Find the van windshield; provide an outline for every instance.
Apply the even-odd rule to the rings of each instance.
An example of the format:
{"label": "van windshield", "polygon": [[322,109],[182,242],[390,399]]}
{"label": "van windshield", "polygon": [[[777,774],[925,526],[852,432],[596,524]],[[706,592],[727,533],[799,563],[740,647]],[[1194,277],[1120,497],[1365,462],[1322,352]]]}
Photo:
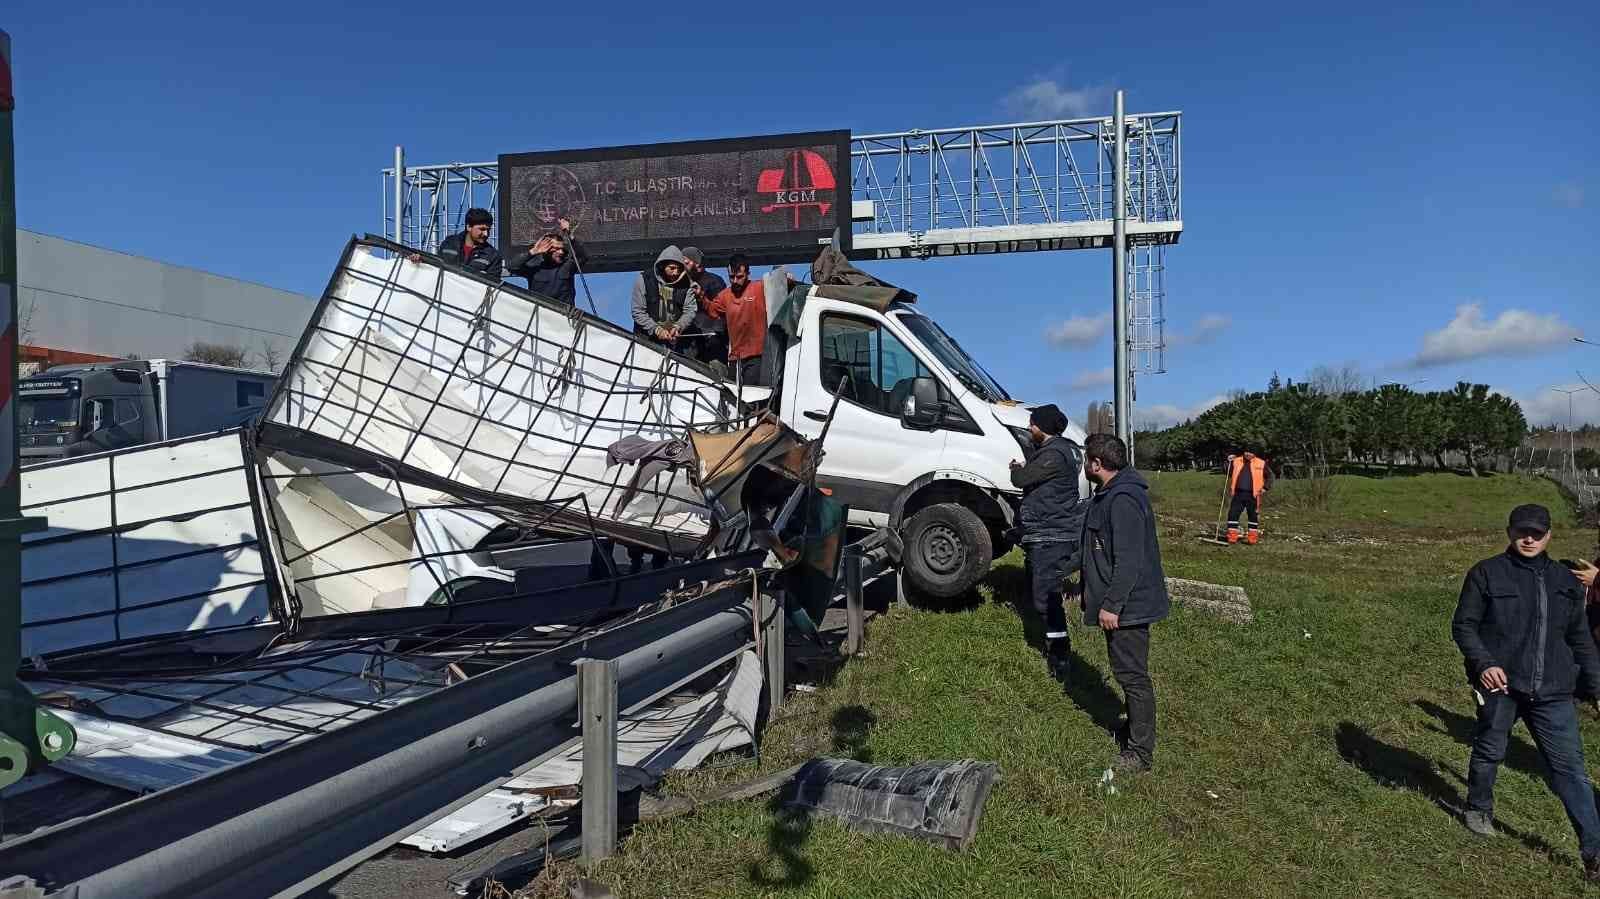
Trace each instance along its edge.
{"label": "van windshield", "polygon": [[992,402],[1012,399],[990,374],[932,319],[913,310],[903,309],[896,312],[898,320],[970,390],[985,400]]}

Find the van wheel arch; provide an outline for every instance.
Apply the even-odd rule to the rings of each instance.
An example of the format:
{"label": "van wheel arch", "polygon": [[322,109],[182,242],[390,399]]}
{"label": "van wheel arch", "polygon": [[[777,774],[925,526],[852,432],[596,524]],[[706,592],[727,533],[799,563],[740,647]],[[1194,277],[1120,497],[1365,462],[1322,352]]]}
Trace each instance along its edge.
{"label": "van wheel arch", "polygon": [[[1010,544],[1002,535],[1013,525],[1014,517],[1009,507],[987,490],[973,483],[931,473],[918,479],[901,491],[890,513],[890,526],[902,534],[905,546],[902,568],[916,590],[946,599],[969,590],[986,574],[992,559],[1010,550]],[[941,520],[945,538],[960,537],[974,562],[973,566],[962,566],[962,572],[937,571],[935,566],[918,564],[910,557],[917,552],[917,537],[934,519]],[[940,511],[920,514],[937,507]]]}

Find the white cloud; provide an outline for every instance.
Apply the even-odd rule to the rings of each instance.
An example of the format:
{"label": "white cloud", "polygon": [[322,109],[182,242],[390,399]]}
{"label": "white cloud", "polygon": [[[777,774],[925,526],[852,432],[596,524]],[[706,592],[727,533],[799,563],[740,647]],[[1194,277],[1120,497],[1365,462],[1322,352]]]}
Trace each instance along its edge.
{"label": "white cloud", "polygon": [[1586,198],[1584,186],[1576,181],[1569,181],[1558,184],[1553,190],[1551,197],[1553,202],[1559,206],[1568,209],[1578,209],[1584,207]]}
{"label": "white cloud", "polygon": [[1503,389],[1498,391],[1517,400],[1530,427],[1567,426],[1569,419],[1568,395],[1562,391],[1572,390],[1571,401],[1571,419],[1577,428],[1587,424],[1600,425],[1600,396],[1580,382],[1556,385],[1522,394]]}
{"label": "white cloud", "polygon": [[1232,324],[1231,317],[1221,314],[1211,313],[1203,316],[1196,322],[1192,330],[1187,332],[1175,332],[1167,337],[1168,346],[1200,345],[1211,342],[1225,332]]}
{"label": "white cloud", "polygon": [[1074,118],[1109,115],[1111,111],[1112,88],[1104,85],[1071,88],[1054,79],[1038,78],[1010,92],[1003,100],[1010,114],[1032,120],[1041,119]]}
{"label": "white cloud", "polygon": [[1107,312],[1093,316],[1073,316],[1058,324],[1048,328],[1045,335],[1048,342],[1054,346],[1061,348],[1075,348],[1093,345],[1105,337],[1111,325],[1111,314]]}
{"label": "white cloud", "polygon": [[1078,374],[1067,386],[1068,391],[1078,391],[1105,386],[1113,383],[1113,369],[1109,366],[1101,369],[1084,371]]}
{"label": "white cloud", "polygon": [[1581,333],[1554,314],[1543,315],[1520,309],[1507,309],[1491,320],[1485,318],[1480,303],[1459,305],[1453,319],[1442,329],[1424,335],[1421,352],[1411,361],[1412,367],[1423,367],[1494,356],[1526,355],[1568,341]]}
{"label": "white cloud", "polygon": [[1144,405],[1136,404],[1134,408],[1134,418],[1138,430],[1153,430],[1172,426],[1194,418],[1229,399],[1224,395],[1215,395],[1197,404],[1189,406],[1181,406],[1173,404],[1154,404]]}

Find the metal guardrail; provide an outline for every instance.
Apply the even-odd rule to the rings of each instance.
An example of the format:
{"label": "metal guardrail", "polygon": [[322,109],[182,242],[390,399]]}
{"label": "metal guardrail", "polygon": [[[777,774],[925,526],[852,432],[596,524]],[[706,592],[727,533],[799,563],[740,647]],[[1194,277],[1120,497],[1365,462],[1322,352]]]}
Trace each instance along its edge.
{"label": "metal guardrail", "polygon": [[[702,596],[583,640],[510,664],[305,743],[291,745],[250,762],[37,834],[0,848],[0,872],[25,876],[50,891],[75,887],[78,899],[143,895],[183,895],[187,897],[292,896],[340,874],[408,834],[554,755],[574,742],[579,721],[579,680],[573,665],[581,658],[616,660],[618,708],[625,711],[643,706],[746,649],[755,635],[750,580],[730,581]],[[781,631],[768,644],[768,672],[776,653],[781,691]]]}

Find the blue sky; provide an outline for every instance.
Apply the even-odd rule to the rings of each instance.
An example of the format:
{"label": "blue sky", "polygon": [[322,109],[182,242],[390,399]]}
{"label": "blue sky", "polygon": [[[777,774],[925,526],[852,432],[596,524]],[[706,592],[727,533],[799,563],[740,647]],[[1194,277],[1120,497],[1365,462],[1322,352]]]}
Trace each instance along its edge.
{"label": "blue sky", "polygon": [[[1275,370],[1295,378],[1317,365],[1358,365],[1368,376],[1444,388],[1458,378],[1487,382],[1520,398],[1532,419],[1566,418],[1567,398],[1547,388],[1600,380],[1600,350],[1571,342],[1578,333],[1600,342],[1598,137],[1600,20],[1591,4],[1424,7],[1336,5],[1308,15],[1283,4],[1231,10],[1084,5],[841,8],[839,17],[787,4],[568,4],[522,13],[497,4],[317,4],[89,4],[26,4],[0,21],[13,40],[21,226],[310,294],[320,292],[346,236],[381,229],[377,172],[402,142],[412,163],[491,159],[498,153],[843,127],[858,133],[1109,113],[1111,87],[1127,89],[1130,110],[1184,110],[1185,236],[1167,255],[1168,333],[1184,339],[1168,353],[1168,373],[1140,379],[1140,418],[1168,419],[1192,412],[1236,387],[1260,388]],[[882,264],[874,270],[921,293],[924,305],[1019,397],[1060,402],[1073,418],[1110,388],[1094,384],[1109,363],[1109,258],[1104,252],[1064,252]],[[622,317],[626,275],[592,279],[603,313]],[[1578,417],[1600,423],[1600,396],[1580,397]],[[1062,329],[1083,339],[1051,343]]]}

